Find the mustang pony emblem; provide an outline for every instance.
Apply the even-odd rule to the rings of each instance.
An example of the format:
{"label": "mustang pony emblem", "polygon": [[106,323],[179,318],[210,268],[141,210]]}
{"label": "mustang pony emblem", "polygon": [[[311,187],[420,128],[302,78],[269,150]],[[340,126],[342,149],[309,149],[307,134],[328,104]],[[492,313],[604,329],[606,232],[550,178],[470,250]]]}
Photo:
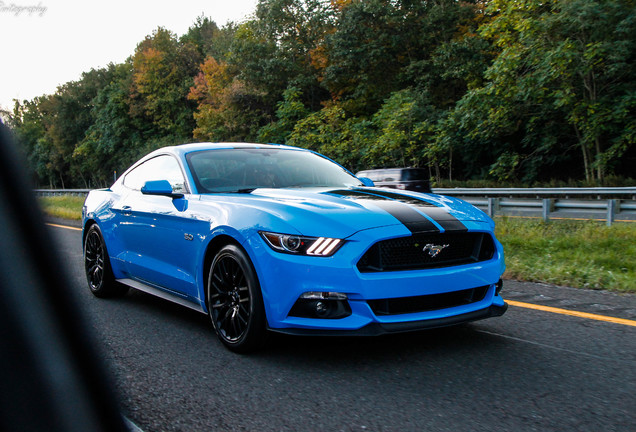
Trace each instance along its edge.
{"label": "mustang pony emblem", "polygon": [[429,256],[432,258],[436,257],[443,249],[449,246],[448,244],[440,245],[428,244],[427,243],[423,249],[423,252],[428,252]]}

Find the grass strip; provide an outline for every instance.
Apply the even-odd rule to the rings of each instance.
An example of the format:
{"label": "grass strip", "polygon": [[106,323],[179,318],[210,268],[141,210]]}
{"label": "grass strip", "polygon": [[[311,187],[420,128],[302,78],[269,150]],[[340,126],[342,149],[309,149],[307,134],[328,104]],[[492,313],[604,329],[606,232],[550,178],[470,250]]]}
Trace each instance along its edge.
{"label": "grass strip", "polygon": [[504,247],[507,268],[504,277],[514,279],[562,285],[581,288],[604,289],[615,291],[636,293],[636,224],[628,223],[616,223],[609,227],[604,222],[556,220],[545,223],[541,220],[533,220],[504,217],[496,217],[496,235]]}
{"label": "grass strip", "polygon": [[45,214],[55,217],[74,220],[80,220],[82,208],[85,198],[84,196],[79,196],[64,195],[60,196],[51,196],[39,197],[38,200]]}

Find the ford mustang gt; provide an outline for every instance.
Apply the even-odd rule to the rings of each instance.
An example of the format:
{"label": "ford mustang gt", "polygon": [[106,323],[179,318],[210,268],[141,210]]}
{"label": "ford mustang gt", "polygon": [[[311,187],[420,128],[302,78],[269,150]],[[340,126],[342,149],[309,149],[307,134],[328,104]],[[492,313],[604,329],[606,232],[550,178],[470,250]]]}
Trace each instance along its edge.
{"label": "ford mustang gt", "polygon": [[357,178],[328,158],[304,149],[279,145],[204,143],[161,148],[149,154],[126,171],[109,189],[90,191],[83,208],[83,241],[85,269],[89,288],[96,297],[109,297],[124,294],[131,286],[207,314],[220,341],[233,351],[244,352],[261,347],[268,331],[295,334],[346,335],[373,335],[445,326],[502,315],[508,307],[499,294],[504,266],[503,248],[494,235],[494,223],[485,213],[458,199],[431,194],[375,188],[370,180]]}

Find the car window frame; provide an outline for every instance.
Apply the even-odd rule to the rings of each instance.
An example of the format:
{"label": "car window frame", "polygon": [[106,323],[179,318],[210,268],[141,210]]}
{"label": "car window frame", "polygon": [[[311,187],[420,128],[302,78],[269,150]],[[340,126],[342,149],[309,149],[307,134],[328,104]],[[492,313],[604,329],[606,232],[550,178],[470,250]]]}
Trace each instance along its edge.
{"label": "car window frame", "polygon": [[[180,193],[187,194],[191,194],[192,189],[189,184],[188,178],[180,161],[175,155],[168,153],[161,153],[149,158],[143,160],[138,163],[129,169],[124,175],[122,179],[121,184],[126,188],[130,190],[141,192],[141,187],[137,188],[133,187],[126,183],[126,180],[128,176],[143,165],[159,158],[164,157],[168,157],[172,159],[176,162],[180,172],[183,180],[184,190],[182,191],[177,191]],[[174,185],[166,177],[161,179],[154,179],[155,180],[165,180],[169,181],[172,187],[174,193]],[[148,181],[153,179],[146,179],[144,183]]]}

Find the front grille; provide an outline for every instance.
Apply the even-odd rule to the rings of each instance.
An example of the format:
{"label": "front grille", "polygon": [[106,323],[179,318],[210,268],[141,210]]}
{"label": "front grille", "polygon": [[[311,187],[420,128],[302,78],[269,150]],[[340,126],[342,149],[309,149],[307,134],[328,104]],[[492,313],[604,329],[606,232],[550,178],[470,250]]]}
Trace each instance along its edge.
{"label": "front grille", "polygon": [[495,250],[494,242],[491,235],[487,233],[471,232],[448,232],[446,233],[433,233],[414,234],[411,236],[385,240],[375,243],[363,256],[358,262],[357,266],[360,272],[378,272],[408,270],[443,267],[466,264],[488,260],[493,257]]}
{"label": "front grille", "polygon": [[470,304],[483,300],[489,288],[489,285],[479,287],[446,293],[408,297],[387,299],[369,300],[368,303],[375,315],[392,315],[430,311]]}

